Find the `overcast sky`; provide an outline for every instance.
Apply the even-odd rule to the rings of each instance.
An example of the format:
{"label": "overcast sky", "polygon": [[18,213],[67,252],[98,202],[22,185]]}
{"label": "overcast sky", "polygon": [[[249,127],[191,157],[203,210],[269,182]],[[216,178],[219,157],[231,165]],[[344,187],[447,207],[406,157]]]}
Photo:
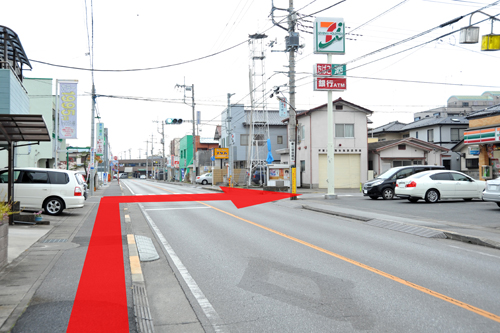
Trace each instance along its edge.
{"label": "overcast sky", "polygon": [[[174,1],[164,0],[128,1],[61,0],[57,1],[18,0],[1,2],[0,23],[16,32],[33,67],[33,71],[24,71],[24,77],[78,80],[78,139],[67,141],[72,146],[90,146],[91,100],[92,75],[90,71],[63,68],[58,66],[90,68],[91,53],[96,70],[124,70],[166,66],[156,70],[94,72],[96,94],[112,97],[97,97],[98,114],[109,131],[112,154],[120,157],[131,149],[131,158],[145,157],[146,141],[153,139],[155,154],[160,148],[160,122],[170,117],[191,118],[191,94],[187,94],[187,104],[183,104],[184,90],[175,88],[176,84],[195,85],[196,110],[202,113],[201,137],[212,137],[227,105],[227,94],[232,93],[231,103],[243,103],[249,107],[249,48],[246,41],[251,33],[266,33],[269,41],[278,42],[267,51],[265,74],[268,90],[287,84],[288,56],[283,50],[286,31],[271,24],[272,0],[206,0]],[[345,55],[334,55],[333,63],[347,63],[347,90],[333,95],[373,111],[374,127],[393,121],[412,122],[413,113],[445,105],[450,95],[480,95],[485,91],[500,91],[500,52],[480,52],[480,44],[458,44],[459,33],[448,34],[469,24],[470,15],[452,24],[435,30],[418,38],[358,60],[362,56],[421,33],[495,2],[491,0],[337,0],[294,0],[294,7],[299,13],[301,48],[297,57],[297,110],[306,110],[326,103],[327,93],[313,91],[311,70],[315,63],[326,62],[326,55],[313,55],[312,22],[314,16],[344,18],[348,35]],[[166,141],[192,133],[192,124],[165,126]],[[491,20],[479,24],[480,35],[491,34]],[[500,14],[500,6],[496,5],[482,11],[491,15]],[[488,19],[486,15],[477,12],[472,18],[472,23]],[[275,7],[287,8],[289,0],[274,0]],[[275,10],[275,21],[284,20],[286,12]],[[278,109],[278,100],[268,99],[268,109]],[[493,32],[500,35],[500,21],[493,25]],[[203,57],[207,58],[180,65],[176,64]],[[328,9],[320,11],[338,2],[342,3]],[[57,66],[39,63],[46,62]]]}

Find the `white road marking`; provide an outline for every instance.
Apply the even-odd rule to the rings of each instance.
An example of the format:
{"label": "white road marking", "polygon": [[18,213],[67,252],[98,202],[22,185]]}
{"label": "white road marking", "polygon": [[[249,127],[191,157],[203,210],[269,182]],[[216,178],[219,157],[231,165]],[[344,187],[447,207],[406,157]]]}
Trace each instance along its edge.
{"label": "white road marking", "polygon": [[215,332],[227,332],[225,325],[214,308],[201,290],[180,259],[165,238],[159,229],[145,210],[142,204],[138,204],[153,231],[155,232],[163,247],[168,254],[174,264],[188,287],[212,326]]}
{"label": "white road marking", "polygon": [[471,250],[465,249],[460,247],[449,245],[447,246],[458,249],[469,252],[471,252],[483,255],[500,259],[500,256],[497,256],[489,254],[482,252]]}
{"label": "white road marking", "polygon": [[193,209],[207,209],[211,207],[179,207],[177,208],[158,208],[144,209],[147,211],[151,211],[166,210],[170,210]]}

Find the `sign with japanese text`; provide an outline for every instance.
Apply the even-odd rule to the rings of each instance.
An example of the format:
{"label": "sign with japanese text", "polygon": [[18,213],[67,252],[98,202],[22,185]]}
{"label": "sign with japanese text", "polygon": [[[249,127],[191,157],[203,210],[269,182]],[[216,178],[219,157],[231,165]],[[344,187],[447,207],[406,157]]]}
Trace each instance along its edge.
{"label": "sign with japanese text", "polygon": [[179,156],[174,156],[174,167],[178,169],[179,169],[180,165],[179,158]]}
{"label": "sign with japanese text", "polygon": [[290,141],[289,144],[290,149],[289,151],[290,161],[290,165],[295,165],[295,141]]}
{"label": "sign with japanese text", "polygon": [[314,67],[314,76],[345,76],[346,70],[346,65],[344,64],[333,64],[317,63]]}
{"label": "sign with japanese text", "polygon": [[287,105],[286,98],[284,97],[278,97],[279,101],[279,116],[283,118],[289,117],[288,116]]}
{"label": "sign with japanese text", "polygon": [[104,153],[104,124],[102,123],[97,123],[96,126],[96,133],[97,131],[96,140],[96,155],[98,156],[102,156]]}
{"label": "sign with japanese text", "polygon": [[215,159],[228,159],[229,152],[229,148],[214,148],[214,155]]}
{"label": "sign with japanese text", "polygon": [[326,77],[315,77],[313,83],[314,81],[314,90],[317,91],[327,91],[329,90],[334,91],[338,91],[345,90],[346,88],[346,78]]}
{"label": "sign with japanese text", "polygon": [[77,81],[59,81],[59,89],[60,91],[58,103],[59,133],[59,139],[77,139]]}
{"label": "sign with japanese text", "polygon": [[314,22],[314,54],[321,54],[326,53],[345,54],[345,24],[342,18],[316,18]]}

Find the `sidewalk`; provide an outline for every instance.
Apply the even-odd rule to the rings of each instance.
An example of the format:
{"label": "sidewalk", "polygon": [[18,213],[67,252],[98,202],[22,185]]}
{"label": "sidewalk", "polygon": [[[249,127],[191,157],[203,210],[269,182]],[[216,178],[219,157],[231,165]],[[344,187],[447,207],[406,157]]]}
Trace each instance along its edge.
{"label": "sidewalk", "polygon": [[98,190],[85,203],[84,207],[79,209],[65,210],[61,216],[44,215],[44,220],[50,221],[50,225],[15,225],[9,226],[8,258],[9,264],[0,270],[0,332],[8,332],[16,325],[12,332],[33,331],[33,324],[41,331],[65,331],[76,292],[100,198],[105,195],[121,195],[121,190],[116,181]]}

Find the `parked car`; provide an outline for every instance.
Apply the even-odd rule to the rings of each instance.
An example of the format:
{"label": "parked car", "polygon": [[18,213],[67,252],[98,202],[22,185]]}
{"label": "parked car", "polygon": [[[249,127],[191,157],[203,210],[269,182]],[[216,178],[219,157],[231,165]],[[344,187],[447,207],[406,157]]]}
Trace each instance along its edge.
{"label": "parked car", "polygon": [[265,184],[267,180],[267,176],[266,169],[262,168],[258,169],[256,169],[252,175],[252,180],[250,181],[256,185],[260,185]]}
{"label": "parked car", "polygon": [[[84,185],[79,183],[81,179],[75,171],[55,169],[35,168],[14,168],[14,196],[13,201],[19,201],[21,208],[37,210],[43,208],[46,214],[53,215],[60,215],[64,209],[80,208],[84,206]],[[8,194],[8,170],[3,168],[0,172],[0,195],[6,198]]]}
{"label": "parked car", "polygon": [[146,179],[146,175],[140,175],[140,179]]}
{"label": "parked car", "polygon": [[129,176],[125,173],[120,173],[119,178],[122,179],[127,179],[128,177]]}
{"label": "parked car", "polygon": [[204,185],[208,184],[212,184],[212,173],[207,173],[196,177],[196,183],[200,183]]}
{"label": "parked car", "polygon": [[482,197],[484,201],[496,202],[496,203],[500,208],[500,178],[499,178],[492,180],[488,180],[486,183],[486,188],[484,192],[483,193],[483,197]]}
{"label": "parked car", "polygon": [[444,166],[422,165],[414,165],[410,166],[395,167],[390,169],[378,176],[374,179],[367,182],[363,185],[363,196],[369,196],[372,200],[381,197],[385,200],[394,198],[394,190],[396,186],[396,181],[410,176],[417,173],[425,171],[434,170],[445,169]]}
{"label": "parked car", "polygon": [[83,174],[78,172],[76,175],[77,175],[77,179],[80,185],[82,185],[84,189],[84,196],[85,200],[87,199],[88,195],[88,186],[85,180],[85,178]]}
{"label": "parked car", "polygon": [[457,171],[442,170],[419,173],[404,179],[397,180],[395,191],[396,196],[407,199],[411,202],[416,202],[422,198],[429,203],[434,203],[442,199],[462,199],[468,201],[476,198],[481,199],[486,185],[486,181],[475,180],[467,175]]}

